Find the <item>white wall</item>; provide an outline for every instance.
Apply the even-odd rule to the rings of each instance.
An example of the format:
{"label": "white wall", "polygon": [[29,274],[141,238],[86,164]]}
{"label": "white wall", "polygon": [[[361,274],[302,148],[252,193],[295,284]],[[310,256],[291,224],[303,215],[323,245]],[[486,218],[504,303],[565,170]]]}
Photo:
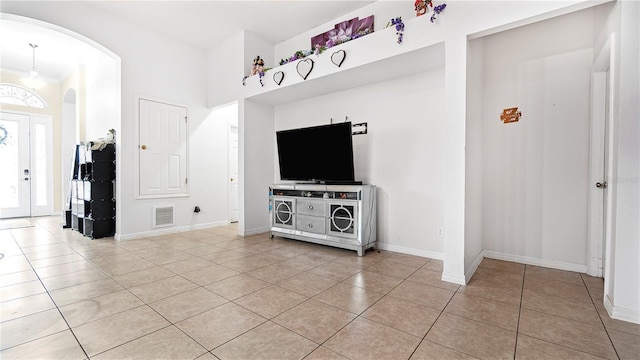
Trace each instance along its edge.
{"label": "white wall", "polygon": [[244,236],[268,231],[268,197],[269,185],[273,182],[274,144],[275,133],[274,126],[274,113],[273,106],[261,104],[245,99],[239,106],[239,187],[239,229]]}
{"label": "white wall", "polygon": [[636,286],[640,283],[640,223],[640,141],[640,71],[639,67],[640,61],[640,3],[630,1],[619,4],[622,8],[620,44],[620,116],[618,126],[618,169],[615,179],[617,190],[615,268],[616,275],[613,296],[614,314],[640,324],[640,287]]}
{"label": "white wall", "polygon": [[[346,115],[352,123],[368,122],[368,134],[353,136],[355,171],[355,179],[378,186],[378,230],[377,239],[381,248],[441,258],[443,249],[442,238],[436,237],[437,227],[443,227],[443,212],[445,179],[443,150],[445,146],[444,133],[444,111],[441,105],[444,100],[444,68],[418,73],[413,76],[382,82],[275,107],[275,128],[279,130],[325,124],[329,124],[331,118],[336,122],[343,122]],[[277,155],[274,160],[275,181],[279,181]]]}
{"label": "white wall", "polygon": [[[511,256],[534,259],[580,271],[586,270],[588,177],[590,110],[590,74],[593,58],[593,9],[583,11],[489,36],[484,38],[484,88],[481,93],[484,106],[483,117],[483,237],[485,250]],[[502,109],[516,106],[522,111],[523,118],[517,123],[503,124],[498,120]]]}
{"label": "white wall", "polygon": [[595,42],[597,55],[610,35],[614,34],[611,69],[613,129],[611,131],[614,139],[612,169],[614,175],[610,179],[609,196],[613,197],[611,240],[608,250],[607,259],[608,263],[605,272],[605,305],[612,317],[640,323],[640,291],[637,286],[640,281],[640,266],[637,261],[640,256],[640,245],[638,241],[640,237],[639,221],[640,217],[640,151],[637,140],[640,136],[638,120],[640,116],[639,102],[640,92],[640,78],[638,66],[640,49],[640,27],[638,23],[640,16],[640,3],[632,1],[619,1],[612,6],[610,11],[599,17],[598,25],[599,33]]}
{"label": "white wall", "polygon": [[110,129],[115,129],[117,137],[122,129],[120,119],[120,70],[114,60],[105,56],[95,57],[91,63],[86,64],[84,76],[85,114],[85,137],[82,141],[89,141],[105,137]]}
{"label": "white wall", "polygon": [[208,50],[206,57],[207,91],[208,97],[208,106],[213,107],[235,101],[239,98],[242,90],[242,76],[245,72],[245,67],[243,62],[244,56],[244,32],[240,32],[218,45]]}
{"label": "white wall", "polygon": [[482,135],[483,123],[483,100],[482,96],[485,78],[484,73],[484,38],[468,41],[468,57],[471,61],[467,61],[467,90],[466,129],[466,138],[465,197],[465,276],[468,281],[482,259],[483,242],[482,237],[483,215],[483,171],[484,166],[483,157],[483,139]]}
{"label": "white wall", "polygon": [[[120,128],[117,148],[118,152],[118,220],[116,232],[119,238],[124,239],[148,235],[152,229],[152,213],[154,204],[172,204],[176,206],[176,230],[227,222],[227,217],[215,218],[213,214],[221,213],[217,208],[223,208],[226,215],[225,203],[215,203],[207,194],[227,191],[226,185],[221,189],[212,188],[211,184],[215,183],[210,168],[200,165],[209,161],[217,145],[208,138],[201,145],[199,136],[191,141],[189,178],[201,181],[190,186],[190,197],[158,200],[135,200],[134,167],[134,154],[138,145],[135,137],[137,122],[135,102],[136,96],[146,97],[184,104],[189,108],[189,130],[193,132],[201,127],[212,129],[203,123],[210,112],[207,108],[207,78],[201,75],[206,72],[206,52],[165,37],[107,14],[81,2],[50,1],[38,2],[3,1],[2,11],[37,19],[69,29],[94,40],[121,58],[121,95],[116,101],[122,104],[119,112]],[[88,127],[88,135],[102,136],[105,129],[97,125],[92,130]],[[194,219],[193,210],[194,205],[200,205],[203,211]],[[91,122],[87,108],[87,123]],[[103,76],[113,76],[112,72]],[[100,75],[93,77],[97,81]],[[105,119],[110,123],[113,119]]]}

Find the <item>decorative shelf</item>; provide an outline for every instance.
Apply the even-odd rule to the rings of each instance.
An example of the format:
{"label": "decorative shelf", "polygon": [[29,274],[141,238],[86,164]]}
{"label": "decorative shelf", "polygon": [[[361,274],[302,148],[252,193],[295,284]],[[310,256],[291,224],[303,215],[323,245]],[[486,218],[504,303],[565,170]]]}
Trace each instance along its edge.
{"label": "decorative shelf", "polygon": [[[260,86],[258,75],[249,77],[244,88],[244,98],[266,104],[279,105],[401,77],[424,72],[445,66],[445,53],[443,27],[429,22],[428,17],[412,18],[405,23],[404,41],[401,45],[396,42],[397,38],[394,28],[382,29],[363,37],[328,49],[318,56],[314,55],[309,56],[314,62],[313,70],[305,81],[297,72],[296,67],[299,60],[276,67],[266,72],[263,80],[264,86]],[[331,55],[338,50],[346,51],[346,58],[340,68],[331,62]],[[281,70],[285,74],[281,85],[277,85],[273,79],[273,74]]]}

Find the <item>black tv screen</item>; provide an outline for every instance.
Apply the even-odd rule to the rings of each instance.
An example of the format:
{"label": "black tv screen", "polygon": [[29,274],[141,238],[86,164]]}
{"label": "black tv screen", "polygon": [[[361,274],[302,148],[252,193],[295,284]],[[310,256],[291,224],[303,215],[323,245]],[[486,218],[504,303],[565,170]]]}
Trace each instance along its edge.
{"label": "black tv screen", "polygon": [[281,180],[327,182],[325,183],[335,182],[354,182],[354,169],[352,139],[352,129],[350,121],[342,123],[280,131],[276,132],[280,172]]}

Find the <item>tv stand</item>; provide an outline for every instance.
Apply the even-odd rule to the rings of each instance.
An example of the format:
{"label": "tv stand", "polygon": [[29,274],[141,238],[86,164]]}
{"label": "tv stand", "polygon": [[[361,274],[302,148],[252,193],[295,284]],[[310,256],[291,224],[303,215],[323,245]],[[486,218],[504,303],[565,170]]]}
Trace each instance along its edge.
{"label": "tv stand", "polygon": [[358,256],[362,256],[367,249],[375,247],[376,237],[376,197],[375,186],[369,185],[282,184],[273,184],[269,189],[270,237],[278,236],[338,247],[357,251]]}

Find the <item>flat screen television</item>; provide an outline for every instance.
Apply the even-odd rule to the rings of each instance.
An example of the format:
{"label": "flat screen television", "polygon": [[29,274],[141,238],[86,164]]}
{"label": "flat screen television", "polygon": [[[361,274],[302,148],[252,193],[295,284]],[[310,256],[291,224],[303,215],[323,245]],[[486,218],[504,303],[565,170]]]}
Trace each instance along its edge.
{"label": "flat screen television", "polygon": [[286,130],[276,132],[277,144],[281,180],[308,181],[324,183],[354,183],[354,170],[352,136],[352,127],[350,122]]}

